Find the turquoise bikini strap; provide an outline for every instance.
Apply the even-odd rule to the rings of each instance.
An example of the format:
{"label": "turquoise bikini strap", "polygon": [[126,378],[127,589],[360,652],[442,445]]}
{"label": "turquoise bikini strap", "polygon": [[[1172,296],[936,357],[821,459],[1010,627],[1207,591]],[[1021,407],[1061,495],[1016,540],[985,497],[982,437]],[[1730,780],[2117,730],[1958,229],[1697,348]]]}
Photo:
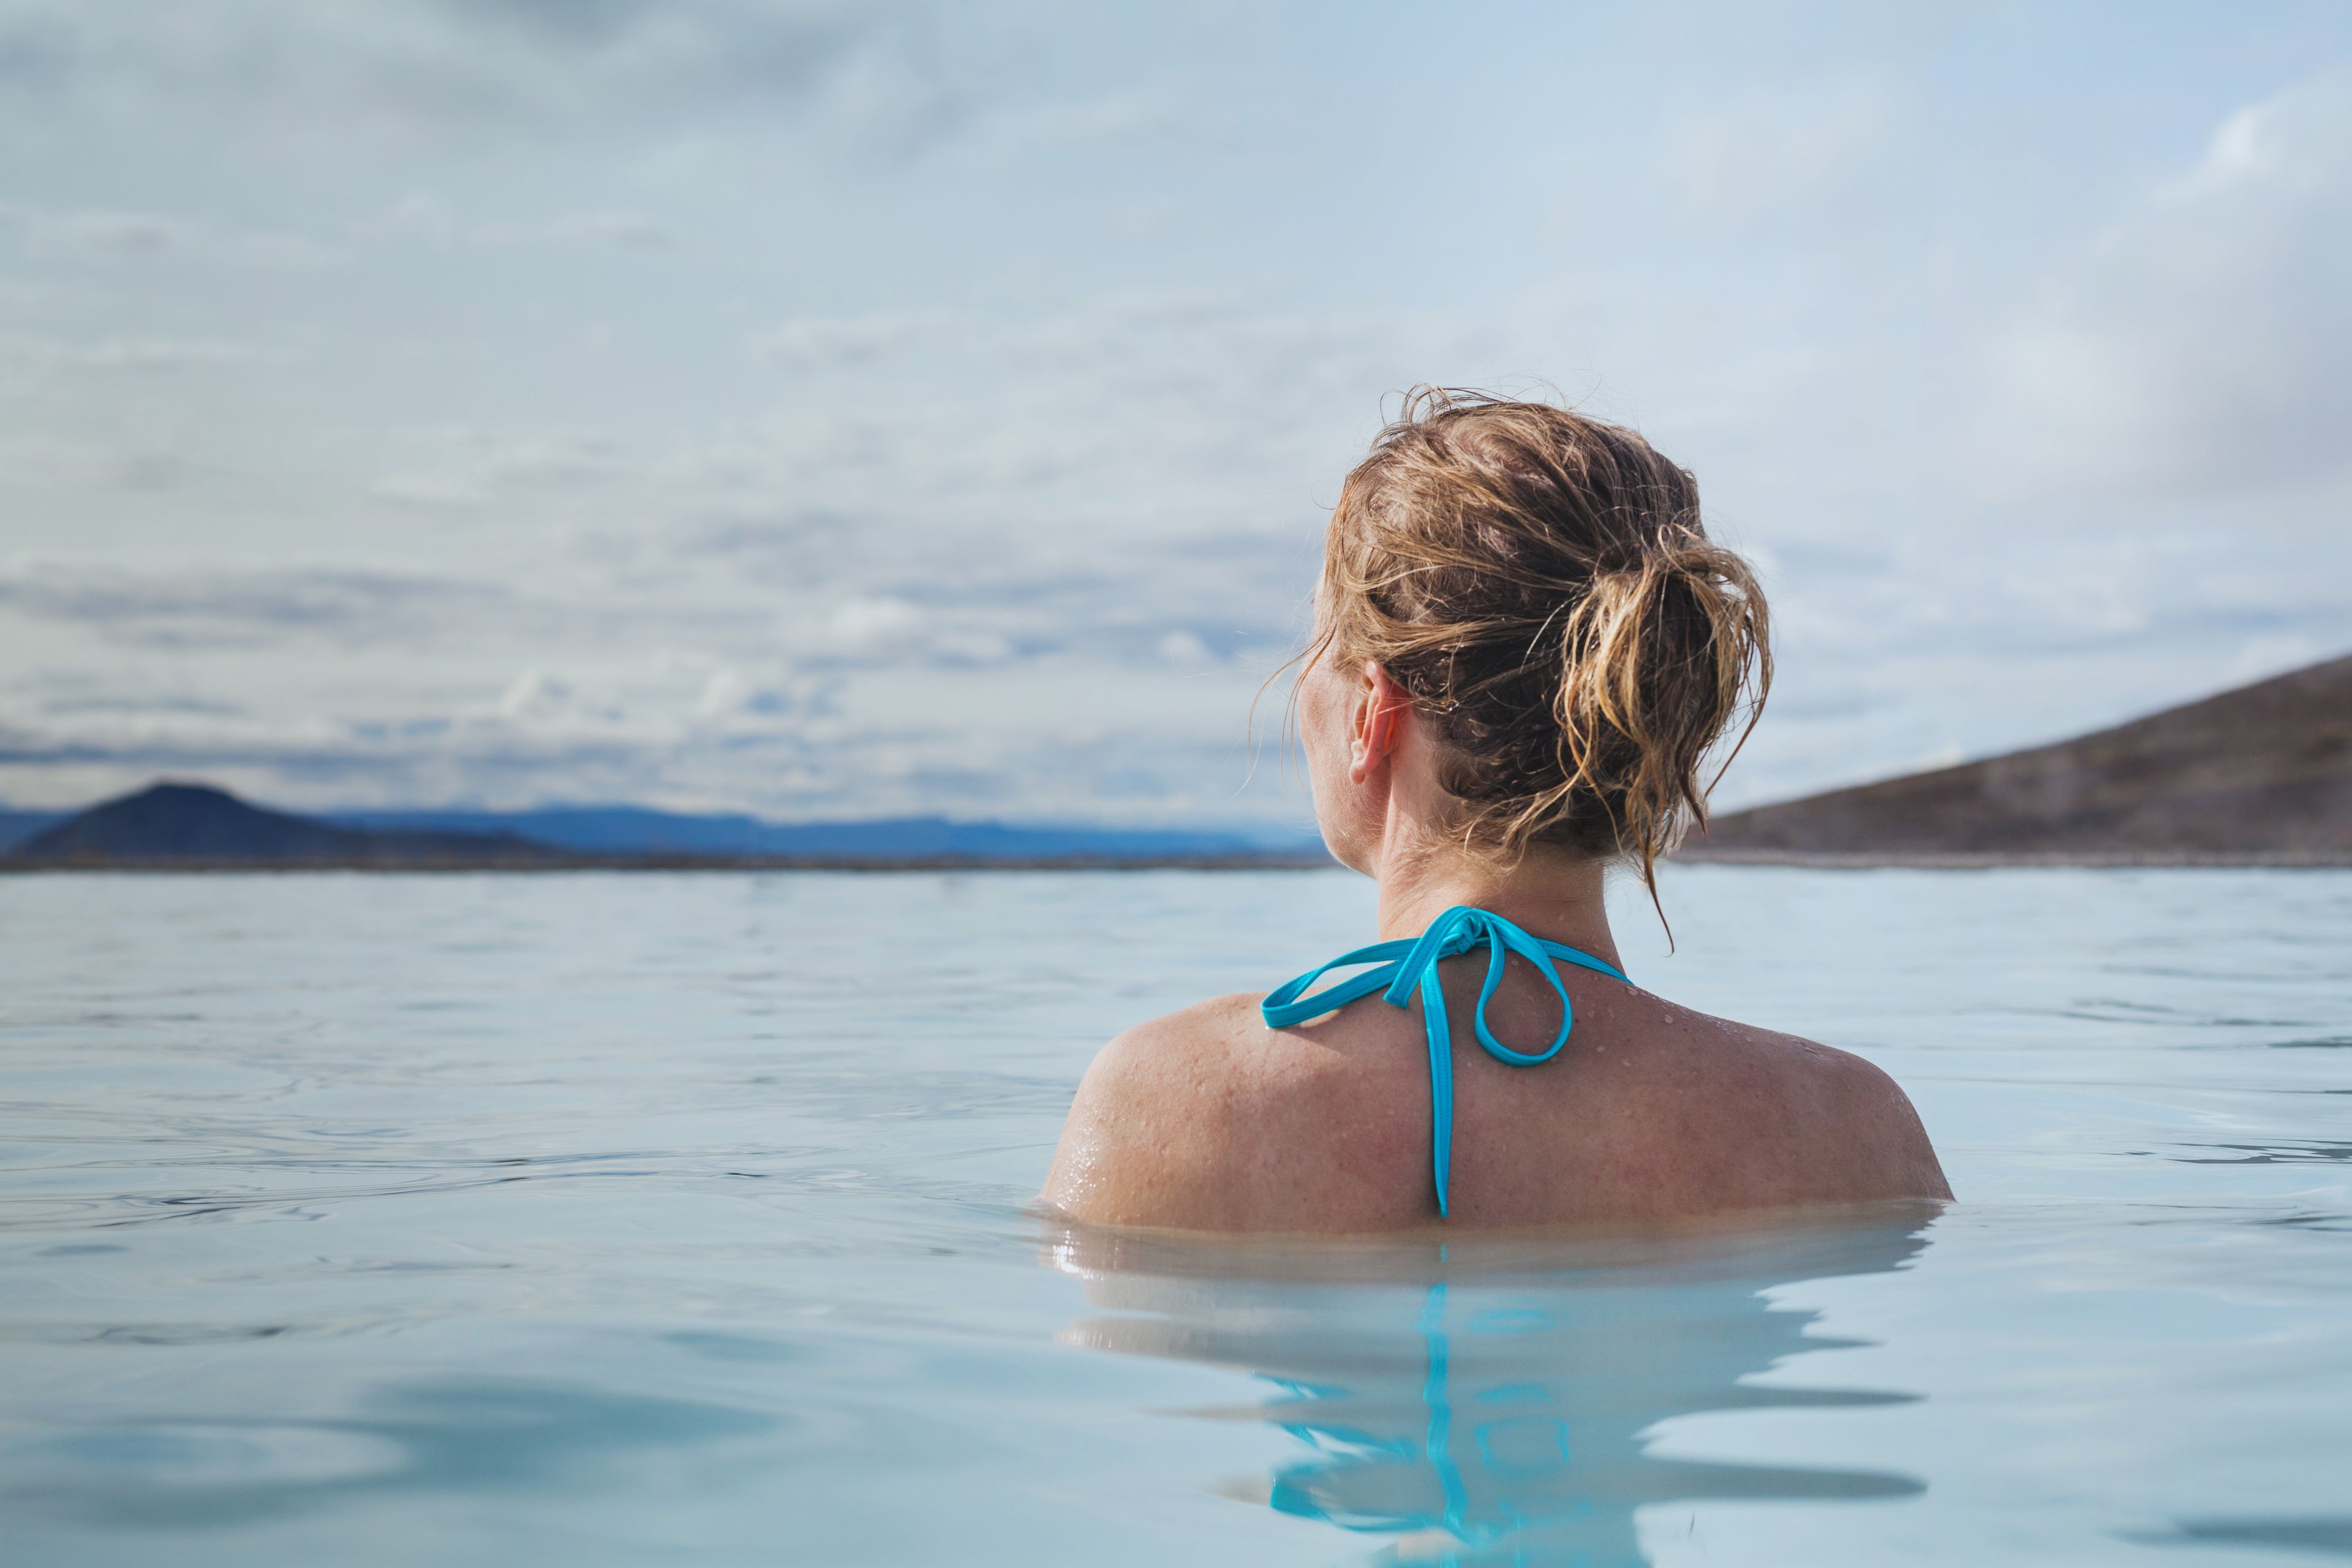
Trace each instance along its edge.
{"label": "turquoise bikini strap", "polygon": [[[1351,951],[1281,985],[1265,998],[1261,1013],[1268,1027],[1289,1028],[1379,991],[1391,1006],[1406,1007],[1416,992],[1421,996],[1431,1071],[1433,1184],[1442,1217],[1447,1214],[1453,1106],[1451,1033],[1437,968],[1439,962],[1486,943],[1489,962],[1474,1015],[1474,1037],[1489,1056],[1510,1066],[1533,1066],[1550,1059],[1563,1047],[1573,1027],[1573,1007],[1555,967],[1564,961],[1625,982],[1622,972],[1576,949],[1536,938],[1503,917],[1469,906],[1454,906],[1442,913],[1417,940],[1384,942]],[[1538,1053],[1520,1053],[1502,1044],[1490,1031],[1486,1007],[1514,952],[1542,973],[1561,1003],[1561,1022],[1550,1044]],[[1308,996],[1308,988],[1332,969],[1376,966]]]}
{"label": "turquoise bikini strap", "polygon": [[[1347,952],[1285,984],[1264,998],[1261,1014],[1270,1027],[1284,1028],[1307,1021],[1387,986],[1397,966],[1389,962],[1402,957],[1412,944],[1401,939],[1374,944]],[[1330,970],[1376,963],[1381,966],[1364,974],[1355,975],[1302,1001],[1307,990]]]}

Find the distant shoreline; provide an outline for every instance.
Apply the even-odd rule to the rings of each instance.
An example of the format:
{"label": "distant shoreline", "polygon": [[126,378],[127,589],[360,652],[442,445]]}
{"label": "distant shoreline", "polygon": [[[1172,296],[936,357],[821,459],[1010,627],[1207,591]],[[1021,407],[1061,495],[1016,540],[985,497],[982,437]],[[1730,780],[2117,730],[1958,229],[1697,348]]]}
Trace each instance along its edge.
{"label": "distant shoreline", "polygon": [[1312,870],[1336,867],[1328,857],[1251,857],[1077,858],[1009,859],[948,857],[893,858],[797,858],[631,856],[612,858],[549,858],[518,861],[310,859],[264,860],[148,858],[32,862],[0,859],[0,875],[109,873],[296,874],[316,872],[420,873],[439,875],[477,873],[530,874],[578,872],[845,872],[873,873],[1192,870],[1196,871]]}
{"label": "distant shoreline", "polygon": [[[0,876],[107,874],[291,875],[351,872],[426,875],[591,873],[847,873],[870,874],[1193,871],[1197,872],[1307,871],[1339,868],[1328,858],[1209,858],[990,859],[948,858],[815,859],[632,857],[543,859],[522,862],[317,860],[304,861],[130,859],[109,861],[26,863],[0,858]],[[1675,854],[1666,864],[1844,870],[2152,869],[2352,870],[2352,855],[1994,852],[1895,854],[1728,850]]]}
{"label": "distant shoreline", "polygon": [[2352,869],[2352,852],[2330,851],[1811,851],[1771,849],[1680,851],[1670,858],[1675,864],[1773,866],[1824,869],[1985,869],[2049,868],[2203,868]]}
{"label": "distant shoreline", "polygon": [[0,850],[0,868],[158,871],[356,870],[940,871],[993,869],[1307,868],[1329,863],[1320,840],[1287,837],[1277,842],[1252,842],[1246,836],[1176,830],[1027,827],[925,818],[773,825],[749,818],[685,816],[635,807],[553,808],[517,814],[424,813],[415,821],[311,818],[259,806],[204,783],[163,780],[41,826]]}

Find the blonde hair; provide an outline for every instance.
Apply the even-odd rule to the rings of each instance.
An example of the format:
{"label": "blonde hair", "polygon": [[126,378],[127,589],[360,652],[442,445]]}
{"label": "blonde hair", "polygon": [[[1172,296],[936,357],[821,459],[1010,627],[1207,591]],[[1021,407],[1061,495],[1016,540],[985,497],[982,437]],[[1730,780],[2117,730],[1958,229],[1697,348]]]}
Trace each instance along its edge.
{"label": "blonde hair", "polygon": [[1771,678],[1767,605],[1748,564],[1703,532],[1696,481],[1632,431],[1549,405],[1445,389],[1417,388],[1345,482],[1327,534],[1321,627],[1305,660],[1376,661],[1403,688],[1441,740],[1441,783],[1459,802],[1464,843],[1517,858],[1532,844],[1557,845],[1591,857],[1635,858],[1654,898],[1654,865],[1706,811],[1704,759],[1744,710],[1751,731]]}

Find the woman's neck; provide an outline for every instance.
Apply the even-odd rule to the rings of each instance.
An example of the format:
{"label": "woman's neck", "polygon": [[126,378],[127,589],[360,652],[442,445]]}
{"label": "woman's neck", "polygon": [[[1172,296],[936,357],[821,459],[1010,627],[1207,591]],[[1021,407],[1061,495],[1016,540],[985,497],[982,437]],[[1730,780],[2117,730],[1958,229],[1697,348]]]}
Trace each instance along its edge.
{"label": "woman's neck", "polygon": [[1515,864],[1469,856],[1456,841],[1387,847],[1379,867],[1379,933],[1382,940],[1416,937],[1447,908],[1464,904],[1496,913],[1539,937],[1569,945],[1614,964],[1620,963],[1604,906],[1605,863],[1534,846]]}

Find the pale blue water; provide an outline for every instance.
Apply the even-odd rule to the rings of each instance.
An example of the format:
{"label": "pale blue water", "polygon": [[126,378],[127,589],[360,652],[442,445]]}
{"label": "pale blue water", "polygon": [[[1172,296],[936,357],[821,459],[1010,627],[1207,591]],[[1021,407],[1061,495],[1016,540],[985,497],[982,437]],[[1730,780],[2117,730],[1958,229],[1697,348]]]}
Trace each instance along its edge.
{"label": "pale blue water", "polygon": [[1121,1025],[1215,991],[1264,987],[1367,935],[1369,890],[1345,875],[0,878],[0,1561],[16,1563],[2221,1563],[2352,1559],[2352,875],[2216,872],[1835,873],[1686,868],[1667,879],[1679,956],[1633,900],[1620,907],[1629,965],[1654,990],[1864,1052],[1912,1089],[1963,1201],[1938,1217],[1710,1240],[1214,1247],[1066,1236],[1026,1215],[1076,1075]]}

